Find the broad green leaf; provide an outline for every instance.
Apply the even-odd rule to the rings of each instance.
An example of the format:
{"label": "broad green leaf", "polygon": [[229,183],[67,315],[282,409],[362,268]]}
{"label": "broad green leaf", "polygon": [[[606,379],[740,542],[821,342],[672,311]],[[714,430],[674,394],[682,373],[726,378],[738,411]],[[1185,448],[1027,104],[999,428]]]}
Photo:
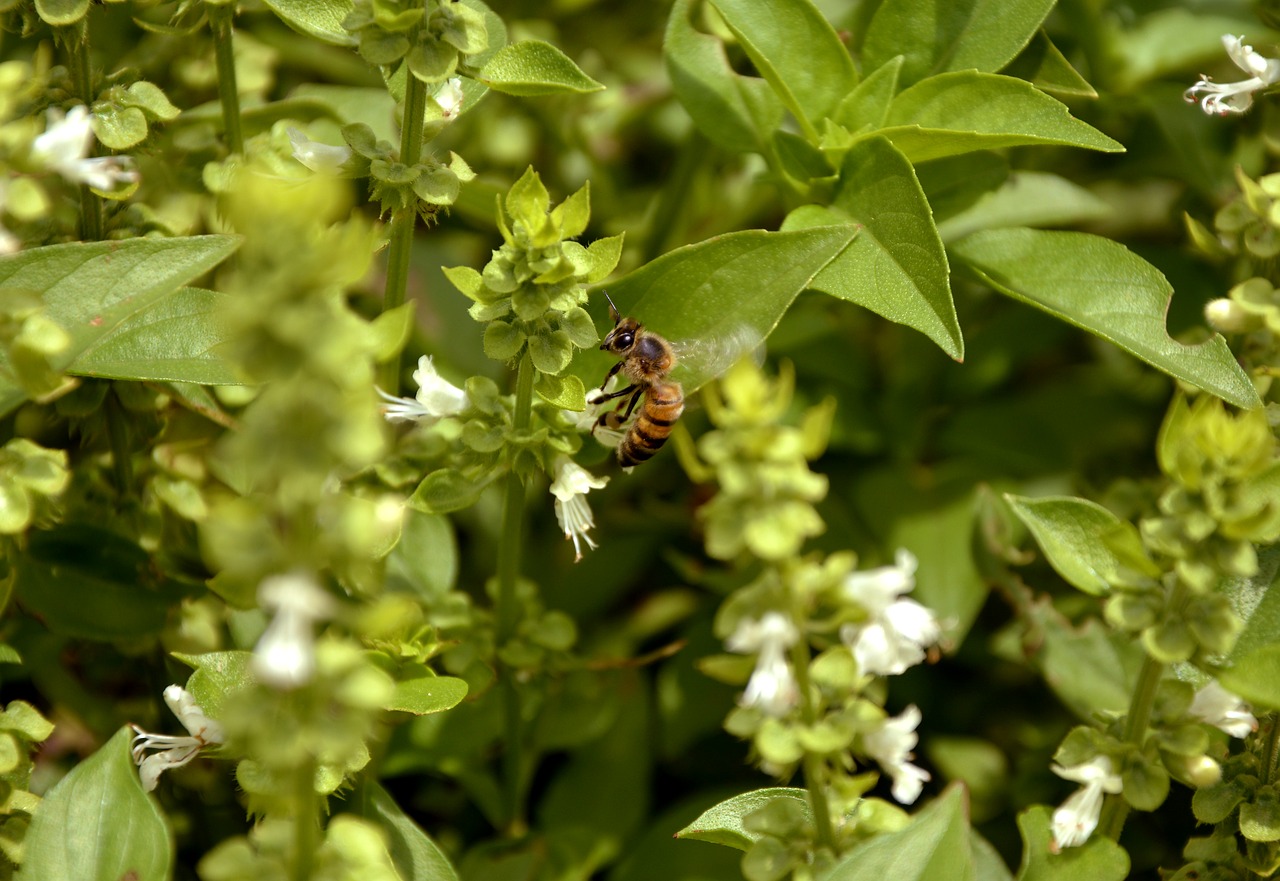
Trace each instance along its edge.
{"label": "broad green leaf", "polygon": [[869,74],[853,89],[844,96],[830,119],[850,132],[856,132],[866,127],[877,129],[883,126],[890,105],[898,90],[899,76],[903,57],[896,56]]}
{"label": "broad green leaf", "polygon": [[538,376],[534,388],[541,399],[561,409],[582,412],[586,407],[586,390],[581,379],[575,375],[557,376],[543,373]]}
{"label": "broad green leaf", "polygon": [[990,842],[975,830],[971,830],[970,840],[972,856],[975,868],[975,881],[1013,881],[1013,876],[1000,854]]}
{"label": "broad green leaf", "polygon": [[803,121],[815,126],[822,119],[832,114],[839,103],[857,84],[858,76],[848,51],[831,25],[810,0],[772,0],[767,4],[755,0],[710,0],[736,37],[756,68],[788,107]]}
{"label": "broad green leaf", "polygon": [[428,474],[421,482],[406,504],[411,508],[421,512],[442,514],[462,509],[474,504],[487,484],[485,481],[477,481],[470,479],[455,469],[441,469]]}
{"label": "broad green leaf", "polygon": [[571,93],[583,94],[601,90],[605,87],[587,75],[567,56],[551,44],[536,40],[526,40],[506,45],[497,51],[476,75],[476,79],[494,90],[518,96],[532,96]]}
{"label": "broad green leaf", "polygon": [[376,823],[387,837],[389,853],[402,881],[458,881],[457,872],[439,846],[411,819],[404,813],[389,794],[374,780],[362,776],[351,792],[337,802],[341,809]]}
{"label": "broad green leaf", "polygon": [[1232,658],[1241,658],[1266,645],[1280,644],[1280,588],[1277,577],[1280,573],[1280,548],[1271,546],[1258,549],[1258,572],[1251,578],[1229,579],[1222,589],[1231,599],[1232,607],[1244,622],[1244,628],[1239,635],[1232,653]]}
{"label": "broad green leaf", "polygon": [[132,732],[126,725],[90,757],[76,766],[44,796],[33,816],[24,841],[25,855],[18,881],[119,881],[126,878],[136,881],[168,881],[172,869],[173,849],[170,831],[157,803],[144,792],[129,751]]}
{"label": "broad green leaf", "polygon": [[256,682],[256,678],[251,670],[252,652],[241,649],[192,655],[174,652],[173,657],[195,669],[185,687],[208,717],[218,719],[223,713],[223,707],[229,695]]}
{"label": "broad green leaf", "polygon": [[1197,345],[1184,345],[1168,337],[1164,320],[1173,289],[1157,269],[1116,242],[1084,233],[1013,229],[978,232],[952,245],[951,252],[993,288],[1118,345],[1154,367],[1244,408],[1260,406],[1256,391],[1220,334]]}
{"label": "broad green leaf", "polygon": [[1237,653],[1233,665],[1218,675],[1218,680],[1223,687],[1256,707],[1268,710],[1280,710],[1280,645],[1270,643],[1241,656]]}
{"label": "broad green leaf", "polygon": [[265,0],[265,4],[290,27],[331,44],[355,47],[358,42],[356,36],[341,25],[354,6],[351,0]]}
{"label": "broad green leaf", "polygon": [[1095,619],[1090,619],[1077,629],[1047,599],[1033,605],[1030,611],[1030,621],[1042,646],[1033,658],[1045,681],[1063,703],[1082,720],[1090,720],[1098,712],[1125,712],[1131,701],[1139,670],[1146,657],[1141,645],[1126,634],[1116,632]]}
{"label": "broad green leaf", "polygon": [[86,376],[144,381],[169,381],[208,385],[242,384],[244,380],[233,364],[219,356],[219,347],[228,340],[222,311],[227,294],[189,287],[180,289],[148,310],[134,314],[109,334],[92,345],[68,366],[67,372]]}
{"label": "broad green leaf", "polygon": [[830,225],[842,221],[857,223],[863,228],[855,241],[815,277],[810,287],[863,306],[882,316],[922,332],[954,359],[963,360],[964,346],[949,288],[949,270],[946,255],[933,223],[931,212],[910,163],[887,140],[875,138],[859,142],[846,153],[831,211],[809,205],[787,217],[783,229]]}
{"label": "broad green leaf", "polygon": [[429,676],[397,681],[392,701],[383,709],[406,712],[416,715],[424,715],[448,710],[455,706],[467,695],[468,687],[464,680],[450,676]]}
{"label": "broad green leaf", "polygon": [[915,167],[915,173],[927,198],[940,234],[945,221],[968,208],[985,195],[1001,186],[1010,176],[1009,164],[1006,158],[994,152],[979,151],[927,162]]}
{"label": "broad green leaf", "polygon": [[1097,94],[1093,87],[1080,75],[1046,34],[1041,29],[1022,53],[1004,70],[1005,74],[1029,81],[1039,89],[1054,94],[1071,97],[1097,98]]}
{"label": "broad green leaf", "polygon": [[891,104],[884,128],[877,133],[889,138],[913,163],[979,150],[1025,145],[1064,145],[1109,152],[1123,152],[1123,146],[1087,124],[1071,116],[1066,106],[1024,81],[995,74],[966,71],[934,75],[899,94]]}
{"label": "broad green leaf", "polygon": [[[1132,571],[1132,562],[1145,557],[1141,539],[1132,524],[1121,520],[1102,506],[1087,500],[1067,497],[1027,498],[1006,494],[1005,498],[1014,512],[1030,530],[1051,565],[1064,579],[1081,591],[1094,595],[1106,595],[1125,571]],[[1113,548],[1119,542],[1126,552],[1123,559]]]}
{"label": "broad green leaf", "polygon": [[806,813],[810,812],[807,791],[801,788],[774,787],[749,792],[734,796],[705,811],[695,820],[674,835],[678,838],[710,842],[745,851],[760,838],[759,834],[748,831],[742,822],[745,817],[778,798],[787,798],[795,800],[802,804]]}
{"label": "broad green leaf", "polygon": [[767,142],[781,122],[784,111],[782,102],[763,79],[740,75],[734,71],[719,40],[694,28],[689,19],[695,0],[676,0],[671,11],[664,39],[664,54],[668,73],[677,96],[702,134],[715,144],[733,152],[763,152]]}
{"label": "broad green leaf", "polygon": [[982,229],[1013,227],[1047,227],[1071,225],[1108,217],[1112,209],[1108,204],[1089,191],[1060,176],[1045,172],[1023,171],[1012,173],[999,189],[989,193],[966,210],[938,223],[938,232],[944,242],[951,242]]}
{"label": "broad green leaf", "polygon": [[165,624],[170,606],[183,597],[174,582],[156,581],[150,557],[141,547],[104,529],[84,524],[63,524],[51,530],[30,533],[28,553],[16,559],[16,596],[23,606],[40,617],[52,631],[84,639],[98,640],[131,639],[158,634]]}
{"label": "broad green leaf", "polygon": [[869,25],[862,47],[862,59],[866,69],[874,69],[897,55],[906,56],[901,81],[908,85],[936,73],[973,69],[986,72],[997,72],[1018,55],[1033,37],[1054,4],[1054,0],[884,0],[878,7]]}
{"label": "broad green leaf", "polygon": [[[146,238],[113,242],[60,244],[0,257],[0,287],[29,291],[42,296],[48,317],[71,335],[72,344],[55,366],[63,369],[93,344],[115,331],[128,319],[153,308],[187,282],[203,274],[229,255],[239,245],[238,237],[214,235],[171,239]],[[9,412],[25,399],[25,393],[9,376],[7,357],[0,355],[0,416]]]}
{"label": "broad green leaf", "polygon": [[[672,377],[683,384],[686,397],[762,344],[795,298],[831,260],[841,253],[859,233],[853,224],[812,229],[778,232],[751,230],[727,234],[669,252],[610,285],[609,291],[619,309],[684,349]],[[575,360],[573,368],[588,388],[597,386],[615,359],[606,354],[585,350]],[[595,313],[605,314],[604,297],[593,297]]]}
{"label": "broad green leaf", "polygon": [[880,878],[896,881],[931,881],[943,879],[950,881],[974,881],[976,874],[969,843],[970,831],[967,815],[967,799],[962,785],[950,785],[943,794],[916,813],[910,825],[898,831],[877,835],[854,846],[827,872],[818,877],[823,881],[853,881],[857,879]]}
{"label": "broad green leaf", "polygon": [[1017,822],[1023,841],[1023,854],[1017,877],[1018,881],[1123,881],[1128,877],[1130,864],[1127,852],[1116,842],[1101,835],[1092,835],[1083,845],[1062,849],[1061,853],[1054,853],[1051,831],[1052,809],[1038,805],[1020,812]]}
{"label": "broad green leaf", "polygon": [[401,584],[418,593],[428,603],[438,603],[445,593],[455,586],[458,569],[458,550],[450,519],[442,515],[426,513],[409,508],[405,513],[400,540],[387,559],[387,574],[388,586]]}
{"label": "broad green leaf", "polygon": [[381,313],[371,323],[370,328],[373,333],[375,345],[374,351],[376,360],[381,364],[399,356],[410,338],[414,325],[416,301],[410,300],[399,306]]}

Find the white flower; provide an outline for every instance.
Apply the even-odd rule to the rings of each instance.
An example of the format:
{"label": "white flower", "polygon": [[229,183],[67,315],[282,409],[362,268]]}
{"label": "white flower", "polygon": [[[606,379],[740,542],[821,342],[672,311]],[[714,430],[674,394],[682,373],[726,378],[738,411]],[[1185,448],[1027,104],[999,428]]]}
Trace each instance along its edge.
{"label": "white flower", "polygon": [[1258,723],[1243,700],[1226,690],[1216,680],[1212,680],[1196,692],[1189,710],[1189,715],[1213,726],[1234,737],[1243,739],[1258,729]]}
{"label": "white flower", "polygon": [[1056,764],[1051,768],[1056,775],[1084,785],[1074,793],[1054,812],[1052,820],[1053,849],[1055,853],[1066,847],[1079,846],[1086,841],[1097,826],[1101,810],[1104,794],[1116,794],[1122,791],[1122,779],[1113,772],[1110,758],[1106,756],[1095,756],[1090,762],[1065,768]]}
{"label": "white flower", "polygon": [[[135,732],[131,752],[145,791],[154,791],[162,771],[179,767],[191,762],[203,747],[223,742],[223,732],[218,722],[208,718],[186,690],[175,684],[164,689],[164,700],[189,733],[186,737],[147,733],[136,726],[132,726]],[[159,750],[150,755],[145,754],[150,750]]]}
{"label": "white flower", "polygon": [[861,672],[874,675],[896,675],[925,659],[924,648],[937,642],[940,636],[940,626],[931,611],[913,600],[899,598],[914,588],[915,557],[905,549],[898,549],[895,565],[851,574],[845,580],[843,591],[846,598],[862,607],[868,617],[864,622],[844,625],[840,631],[841,640],[852,650]]}
{"label": "white flower", "polygon": [[131,158],[117,156],[87,157],[93,142],[92,115],[85,105],[76,105],[64,116],[60,110],[53,108],[48,109],[46,130],[33,141],[31,155],[33,160],[73,183],[82,183],[99,190],[110,191],[120,184],[135,183],[139,177]]}
{"label": "white flower", "polygon": [[444,119],[451,120],[457,117],[460,112],[464,97],[461,88],[461,79],[457,77],[452,77],[445,82],[433,97],[441,111]]}
{"label": "white flower", "polygon": [[915,757],[912,751],[918,742],[918,736],[915,732],[922,718],[921,711],[914,705],[910,705],[899,716],[886,719],[877,729],[863,735],[863,748],[893,779],[892,791],[893,798],[902,804],[911,804],[920,796],[924,782],[931,779],[931,774],[909,762]]}
{"label": "white flower", "polygon": [[1245,112],[1252,105],[1254,93],[1275,83],[1280,79],[1280,60],[1269,59],[1254,51],[1253,47],[1243,44],[1244,36],[1223,35],[1222,41],[1231,60],[1250,77],[1242,81],[1226,83],[1214,83],[1204,76],[1184,92],[1184,99],[1191,103],[1198,100],[1205,113],[1220,115]]}
{"label": "white flower", "polygon": [[304,133],[295,127],[289,126],[286,131],[292,146],[292,152],[295,159],[313,172],[338,175],[343,164],[352,157],[351,147],[330,145],[309,139]]}
{"label": "white flower", "polygon": [[412,378],[419,385],[415,398],[403,398],[392,396],[378,388],[378,393],[384,401],[383,414],[390,421],[406,421],[433,422],[441,418],[459,414],[469,406],[469,400],[464,390],[458,388],[442,378],[435,369],[429,356],[421,356]]}
{"label": "white flower", "polygon": [[796,643],[801,635],[786,615],[775,611],[765,613],[760,619],[743,619],[726,640],[726,647],[731,651],[745,654],[754,652],[758,654],[755,668],[739,701],[740,706],[757,708],[769,716],[778,717],[784,716],[799,703],[799,688],[787,656],[787,649]]}
{"label": "white flower", "polygon": [[251,667],[261,681],[280,690],[288,690],[306,684],[315,672],[314,623],[333,614],[333,599],[309,576],[298,572],[265,579],[259,586],[258,595],[259,604],[275,614],[255,647]]}
{"label": "white flower", "polygon": [[609,477],[597,477],[562,454],[556,459],[556,477],[549,488],[555,498],[554,507],[556,516],[566,538],[573,540],[575,551],[575,562],[582,559],[581,542],[585,542],[590,549],[597,547],[587,533],[594,527],[594,518],[585,497],[590,490],[603,488],[608,482]]}

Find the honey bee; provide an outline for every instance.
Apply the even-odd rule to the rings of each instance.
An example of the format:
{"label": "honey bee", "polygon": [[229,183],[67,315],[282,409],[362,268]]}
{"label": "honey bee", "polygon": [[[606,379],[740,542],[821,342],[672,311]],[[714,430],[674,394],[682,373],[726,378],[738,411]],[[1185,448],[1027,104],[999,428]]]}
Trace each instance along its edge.
{"label": "honey bee", "polygon": [[675,349],[663,337],[646,329],[635,319],[622,316],[606,292],[613,328],[605,337],[599,348],[618,356],[621,360],[610,369],[600,387],[602,393],[612,377],[621,372],[629,384],[623,389],[596,397],[594,403],[621,399],[615,409],[600,416],[596,426],[618,431],[628,421],[642,396],[645,401],[639,413],[617,449],[618,460],[623,467],[632,467],[649,459],[663,446],[685,407],[682,384],[667,379],[677,360]]}

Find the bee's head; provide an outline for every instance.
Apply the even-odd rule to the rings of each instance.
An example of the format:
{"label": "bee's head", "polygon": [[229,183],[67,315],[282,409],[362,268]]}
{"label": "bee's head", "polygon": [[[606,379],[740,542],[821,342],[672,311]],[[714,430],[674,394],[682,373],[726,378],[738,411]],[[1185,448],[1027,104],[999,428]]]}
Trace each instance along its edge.
{"label": "bee's head", "polygon": [[634,346],[643,326],[633,318],[618,317],[614,327],[605,337],[600,346],[600,350],[606,350],[618,355],[624,355]]}

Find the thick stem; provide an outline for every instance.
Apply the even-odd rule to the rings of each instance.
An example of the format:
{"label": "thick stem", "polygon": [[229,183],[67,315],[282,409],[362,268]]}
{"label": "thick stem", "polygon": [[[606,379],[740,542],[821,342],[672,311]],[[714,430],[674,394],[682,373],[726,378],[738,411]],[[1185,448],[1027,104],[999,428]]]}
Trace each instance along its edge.
{"label": "thick stem", "polygon": [[234,5],[210,3],[205,6],[209,11],[211,31],[214,43],[219,95],[228,149],[233,154],[244,154],[244,146],[234,59],[233,31]]}
{"label": "thick stem", "polygon": [[1277,762],[1277,757],[1280,752],[1280,715],[1271,712],[1266,719],[1266,740],[1264,746],[1263,760],[1264,780],[1268,783],[1274,783],[1276,778]]}
{"label": "thick stem", "polygon": [[[516,593],[522,550],[526,486],[513,467],[506,476],[502,526],[497,558],[496,644],[499,651],[513,638],[519,625],[519,612]],[[524,831],[523,717],[518,686],[512,670],[500,665],[502,679],[505,746],[503,761],[504,792],[508,809],[507,833],[518,836]],[[532,394],[535,371],[527,350],[521,357],[518,369],[512,434],[518,437],[527,431],[531,420]]]}
{"label": "thick stem", "polygon": [[[92,106],[96,99],[96,84],[93,77],[89,52],[87,22],[82,22],[71,27],[66,40],[69,56],[69,64],[76,93],[86,106]],[[104,234],[101,199],[84,183],[79,188],[80,212],[80,236],[83,241],[100,241]],[[97,143],[95,138],[92,149],[96,149]]]}
{"label": "thick stem", "polygon": [[[826,793],[827,770],[823,756],[806,750],[802,762],[806,786],[815,828],[816,840],[819,847],[827,849],[833,855],[837,854],[835,836]],[[808,667],[811,660],[808,641],[801,637],[790,649],[790,660],[796,679],[800,700],[801,715],[806,725],[814,725],[817,721],[818,709],[815,705],[808,675]],[[793,615],[793,621],[803,621],[800,617]]]}
{"label": "thick stem", "polygon": [[681,229],[680,219],[691,190],[695,174],[707,158],[711,146],[705,137],[695,128],[691,128],[682,145],[673,168],[666,176],[649,227],[651,232],[643,248],[642,262],[650,262],[667,251]]}
{"label": "thick stem", "polygon": [[[395,210],[392,216],[385,290],[382,310],[386,312],[401,306],[406,300],[411,253],[417,217],[417,207],[412,204]],[[400,157],[402,163],[411,166],[419,162],[423,141],[423,126],[427,97],[426,85],[411,74],[406,77],[406,84]],[[380,386],[390,394],[398,394],[400,366],[399,359],[395,358],[384,364],[380,372]]]}
{"label": "thick stem", "polygon": [[297,769],[295,782],[296,812],[293,818],[294,826],[294,850],[292,864],[291,881],[311,881],[314,869],[314,855],[319,843],[319,828],[318,805],[314,785],[316,762],[310,758]]}

